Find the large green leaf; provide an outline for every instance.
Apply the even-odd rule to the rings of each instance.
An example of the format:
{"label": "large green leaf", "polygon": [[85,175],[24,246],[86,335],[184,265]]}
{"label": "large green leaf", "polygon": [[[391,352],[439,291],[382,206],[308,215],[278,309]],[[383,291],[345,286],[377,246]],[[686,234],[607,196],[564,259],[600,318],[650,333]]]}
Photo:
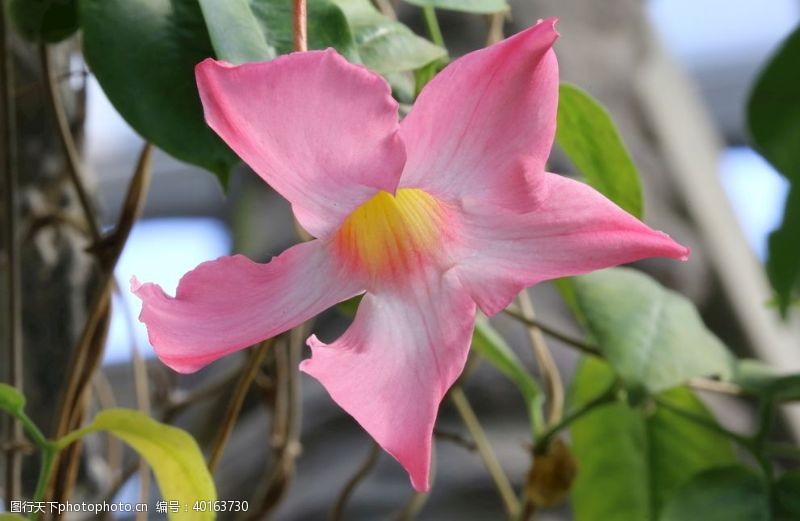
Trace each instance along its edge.
{"label": "large green leaf", "polygon": [[777,169],[788,178],[795,181],[800,181],[800,149],[797,145],[800,141],[800,25],[783,43],[781,47],[771,59],[756,81],[748,102],[747,110],[748,126],[756,149]]}
{"label": "large green leaf", "polygon": [[[642,521],[655,520],[664,503],[694,474],[703,470],[735,461],[733,448],[727,439],[668,410],[649,406],[633,408],[623,403],[612,403],[598,407],[577,420],[571,426],[572,450],[578,461],[579,474],[572,491],[572,506],[576,521]],[[571,394],[572,407],[577,407],[604,392],[615,378],[606,363],[594,358],[583,358],[576,373]],[[709,421],[714,419],[700,401],[687,388],[677,388],[661,394],[663,399]]]}
{"label": "large green leaf", "polygon": [[542,413],[543,395],[537,383],[504,339],[492,327],[486,318],[477,319],[472,340],[472,349],[487,360],[517,386],[527,405],[532,432],[536,434],[539,427],[543,425]]}
{"label": "large green leaf", "polygon": [[744,359],[737,361],[731,380],[747,392],[760,396],[765,399],[779,401],[800,401],[800,374],[779,374],[762,362],[756,360]]}
{"label": "large green leaf", "polygon": [[366,66],[380,73],[388,73],[415,70],[447,55],[446,50],[416,35],[406,26],[381,14],[369,0],[331,0],[344,12],[355,38],[359,55]]}
{"label": "large green leaf", "polygon": [[777,293],[779,307],[784,317],[800,285],[800,242],[798,238],[800,234],[800,180],[794,180],[785,204],[784,215],[781,225],[770,234],[768,245],[767,273],[771,284]]}
{"label": "large green leaf", "polygon": [[773,495],[774,499],[773,503],[774,521],[797,521],[800,517],[800,470],[794,470],[785,473],[775,482]]}
{"label": "large green leaf", "polygon": [[562,83],[559,92],[556,141],[585,178],[588,183],[631,214],[639,218],[643,216],[643,196],[638,172],[608,112],[586,92],[572,84]]}
{"label": "large green leaf", "polygon": [[66,436],[58,442],[60,449],[89,433],[105,431],[120,439],[132,447],[152,468],[162,496],[166,500],[178,501],[181,507],[179,512],[168,514],[171,521],[191,520],[210,520],[215,518],[214,512],[195,512],[192,507],[196,501],[215,501],[217,497],[214,482],[206,467],[203,456],[195,440],[185,431],[156,421],[138,411],[123,409],[109,409],[100,412],[89,426]]}
{"label": "large green leaf", "polygon": [[0,409],[7,411],[12,414],[17,415],[23,412],[25,404],[25,396],[15,388],[6,384],[0,383]]}
{"label": "large green leaf", "polygon": [[649,276],[629,268],[612,268],[573,278],[576,300],[591,335],[612,367],[625,383],[633,387],[642,387],[654,393],[682,384],[692,377],[715,375],[728,378],[732,372],[733,358],[719,339],[706,328],[693,304],[684,297],[665,288]]}
{"label": "large green leaf", "polygon": [[784,42],[756,81],[748,102],[747,112],[748,126],[756,149],[793,184],[786,204],[783,223],[770,237],[767,269],[770,281],[778,296],[778,301],[781,311],[785,314],[792,300],[793,293],[800,284],[800,241],[796,240],[800,235],[800,137],[800,25]]}
{"label": "large green leaf", "polygon": [[506,0],[406,0],[406,2],[417,6],[459,11],[471,13],[488,14],[508,11],[510,8]]}
{"label": "large green leaf", "polygon": [[768,521],[772,520],[766,486],[761,478],[748,468],[741,465],[728,465],[703,472],[695,476],[678,490],[665,506],[659,521],[686,521],[695,519],[705,521]]}
{"label": "large green leaf", "polygon": [[194,74],[194,65],[214,54],[197,0],[80,0],[80,15],[84,36],[84,54],[92,70],[110,101],[130,125],[145,138],[179,159],[204,167],[216,174],[224,184],[230,167],[239,160],[205,123]]}
{"label": "large green leaf", "polygon": [[[354,62],[360,61],[353,34],[343,11],[334,3],[329,0],[308,0],[307,9],[307,17],[308,45],[309,49],[324,49],[333,46],[338,52]],[[292,12],[292,2],[281,0],[249,0],[250,7],[268,43],[280,54],[293,52]]]}
{"label": "large green leaf", "polygon": [[9,0],[8,11],[10,18],[18,32],[25,38],[31,41],[52,43],[60,41],[72,35],[78,28],[78,13],[77,0]]}
{"label": "large green leaf", "polygon": [[[212,42],[218,58],[234,63],[267,60],[293,51],[292,3],[281,0],[235,0],[225,3],[214,0],[200,0]],[[328,0],[309,0],[307,8],[308,49],[322,49],[333,47],[353,62],[359,62],[355,41],[345,16],[341,9]]]}
{"label": "large green leaf", "polygon": [[230,0],[223,2],[216,0],[199,0],[203,16],[207,26],[211,42],[218,58],[236,64],[248,62],[268,60],[276,56],[276,50],[268,43],[248,0]]}

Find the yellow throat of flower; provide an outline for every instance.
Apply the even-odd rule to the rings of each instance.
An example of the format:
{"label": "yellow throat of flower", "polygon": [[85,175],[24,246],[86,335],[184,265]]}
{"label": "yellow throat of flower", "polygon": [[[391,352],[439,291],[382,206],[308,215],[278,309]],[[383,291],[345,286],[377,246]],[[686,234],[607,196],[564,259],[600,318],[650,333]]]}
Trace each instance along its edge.
{"label": "yellow throat of flower", "polygon": [[434,197],[421,189],[398,189],[396,195],[381,191],[350,214],[337,232],[334,240],[338,252],[349,266],[366,273],[373,278],[391,278],[400,277],[422,266],[436,253],[441,243],[445,215],[443,205]]}

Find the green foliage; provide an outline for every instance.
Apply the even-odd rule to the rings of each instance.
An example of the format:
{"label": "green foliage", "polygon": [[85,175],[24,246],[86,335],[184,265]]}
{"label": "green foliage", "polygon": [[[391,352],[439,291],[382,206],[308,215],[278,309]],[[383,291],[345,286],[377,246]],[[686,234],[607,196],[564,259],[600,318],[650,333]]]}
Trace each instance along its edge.
{"label": "green foliage", "polygon": [[0,513],[0,521],[24,521],[25,518],[22,517],[15,514],[5,513]]}
{"label": "green foliage", "polygon": [[774,484],[773,497],[773,517],[774,521],[795,521],[800,519],[800,470],[793,470],[782,475]]}
{"label": "green foliage", "polygon": [[78,13],[77,0],[10,0],[8,7],[9,16],[17,31],[27,40],[38,42],[54,43],[62,40],[73,34],[78,28]]}
{"label": "green foliage", "polygon": [[768,245],[767,273],[770,281],[777,294],[779,308],[784,316],[792,303],[800,283],[800,241],[797,240],[800,235],[800,181],[794,180],[792,184],[789,194],[786,200],[782,224],[770,234]]}
{"label": "green foliage", "polygon": [[211,42],[218,58],[234,64],[272,59],[276,55],[276,51],[267,41],[261,30],[259,22],[248,0],[229,0],[223,3],[216,0],[199,0],[200,5],[208,30]]}
{"label": "green foliage", "polygon": [[177,158],[210,170],[225,184],[229,170],[239,160],[205,123],[194,74],[194,65],[214,54],[198,2],[190,0],[80,0],[80,11],[85,57],[110,101],[131,126],[145,138]]}
{"label": "green foliage", "polygon": [[[579,473],[572,492],[572,506],[576,521],[639,521],[656,519],[658,513],[678,488],[698,472],[735,461],[732,446],[726,438],[668,410],[648,405],[634,408],[620,402],[597,407],[574,422],[571,427],[572,449],[578,461]],[[604,392],[614,380],[614,374],[605,363],[595,358],[583,358],[576,372],[571,393],[572,408],[576,408]],[[714,419],[700,401],[687,388],[679,388],[660,394],[665,400],[709,421]]]}
{"label": "green foliage", "polygon": [[360,58],[366,66],[382,74],[396,72],[416,70],[447,55],[446,50],[416,35],[406,26],[399,22],[392,20],[378,12],[369,0],[331,0],[344,12],[354,36]]}
{"label": "green foliage", "polygon": [[[308,49],[324,49],[332,46],[341,54],[356,63],[360,61],[350,26],[342,10],[329,0],[308,0],[307,11]],[[291,2],[280,0],[249,0],[249,5],[267,42],[279,54],[286,54],[293,51],[292,7]]]}
{"label": "green foliage", "polygon": [[629,268],[612,268],[573,278],[576,303],[593,339],[614,370],[628,386],[656,392],[682,384],[692,377],[713,375],[729,377],[732,370],[733,358],[719,339],[705,327],[694,305],[684,297],[662,286],[647,275]]}
{"label": "green foliage", "polygon": [[431,7],[441,9],[459,11],[480,14],[490,14],[500,12],[508,12],[510,8],[506,0],[406,0],[407,3],[423,7]]}
{"label": "green foliage", "polygon": [[800,26],[785,41],[780,49],[772,58],[755,83],[747,108],[748,126],[756,149],[779,171],[791,182],[791,187],[782,225],[770,236],[767,269],[770,281],[778,296],[781,312],[785,314],[791,302],[793,293],[800,284],[800,242],[795,239],[800,236],[800,139]]}
{"label": "green foliage", "polygon": [[559,92],[556,141],[585,178],[588,183],[631,214],[639,218],[643,216],[643,196],[638,172],[609,114],[603,106],[582,89],[570,84],[562,83]]}
{"label": "green foliage", "polygon": [[472,349],[487,360],[517,386],[526,403],[533,435],[537,433],[543,426],[542,409],[544,397],[537,383],[499,333],[493,329],[487,319],[481,318],[476,321],[472,342]]}
{"label": "green foliage", "polygon": [[771,59],[756,81],[748,102],[747,110],[748,124],[754,144],[759,152],[777,169],[790,180],[800,181],[800,149],[796,146],[800,139],[800,26],[783,42],[780,49]]}
{"label": "green foliage", "polygon": [[4,410],[16,416],[23,412],[25,404],[25,396],[15,388],[6,384],[0,383],[0,409]]}
{"label": "green foliage", "polygon": [[683,521],[695,519],[706,521],[768,521],[772,520],[766,486],[762,479],[752,471],[741,465],[731,465],[708,470],[696,475],[677,491],[665,507],[658,521]]}
{"label": "green foliage", "polygon": [[122,409],[108,409],[99,413],[91,424],[85,428],[70,434],[58,442],[59,448],[63,448],[86,434],[101,431],[107,432],[120,439],[132,447],[152,468],[163,498],[179,501],[181,505],[189,505],[189,510],[168,514],[172,521],[189,520],[210,520],[215,518],[214,512],[195,512],[191,508],[195,501],[213,501],[217,499],[216,490],[211,476],[206,467],[203,456],[195,440],[183,430],[157,422],[139,411]]}
{"label": "green foliage", "polygon": [[765,364],[759,361],[746,359],[737,361],[731,380],[745,391],[757,395],[766,400],[775,401],[795,401],[800,400],[800,374],[781,375]]}

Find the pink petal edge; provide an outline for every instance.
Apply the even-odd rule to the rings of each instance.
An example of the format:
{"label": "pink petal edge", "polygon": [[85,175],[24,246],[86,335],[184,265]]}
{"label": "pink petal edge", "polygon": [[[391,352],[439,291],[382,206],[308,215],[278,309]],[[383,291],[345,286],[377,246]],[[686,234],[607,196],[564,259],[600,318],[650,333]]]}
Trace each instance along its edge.
{"label": "pink petal edge", "polygon": [[556,174],[547,173],[542,184],[542,199],[536,207],[523,214],[495,207],[468,205],[464,207],[462,215],[463,242],[454,271],[485,314],[492,315],[504,309],[521,290],[545,280],[585,273],[650,257],[664,257],[682,260],[688,259],[689,250],[662,232],[654,230],[626,212],[588,185]]}
{"label": "pink petal edge", "polygon": [[469,348],[474,321],[475,305],[453,277],[436,275],[416,282],[408,293],[366,294],[358,309],[355,320],[346,333],[333,343],[326,345],[312,335],[307,341],[312,350],[312,358],[303,361],[299,367],[322,384],[336,403],[346,411],[389,453],[408,471],[413,487],[420,492],[430,489],[429,475],[430,471],[433,429],[441,399],[463,370]]}
{"label": "pink petal edge", "polygon": [[334,232],[350,212],[381,190],[392,192],[396,189],[405,160],[404,146],[398,135],[397,105],[385,80],[367,69],[350,63],[332,49],[286,55],[267,62],[248,63],[236,66],[210,59],[205,60],[196,66],[197,82],[207,122],[233,150],[271,186],[290,202],[300,224],[315,237],[325,237]]}
{"label": "pink petal edge", "polygon": [[558,66],[552,46],[558,36],[555,27],[556,19],[549,19],[489,47],[472,52],[456,60],[437,75],[422,91],[410,113],[401,123],[400,134],[406,146],[408,159],[400,183],[400,187],[420,187],[445,200],[471,199],[519,210],[530,207],[538,199],[538,186],[554,140],[558,94]]}
{"label": "pink petal edge", "polygon": [[179,373],[190,373],[227,354],[248,347],[296,326],[332,306],[363,291],[363,284],[343,273],[318,240],[295,245],[265,264],[256,263],[240,255],[221,258],[201,264],[181,279],[174,298],[168,295],[155,283],[140,283],[135,277],[131,279],[131,289],[143,302],[139,320],[147,326],[150,342],[161,361]]}

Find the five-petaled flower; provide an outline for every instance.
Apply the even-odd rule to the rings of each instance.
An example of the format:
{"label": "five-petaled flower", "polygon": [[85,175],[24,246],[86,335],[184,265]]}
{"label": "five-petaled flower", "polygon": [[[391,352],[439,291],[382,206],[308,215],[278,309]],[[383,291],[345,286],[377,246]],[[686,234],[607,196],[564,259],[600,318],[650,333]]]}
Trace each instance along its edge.
{"label": "five-petaled flower", "polygon": [[352,326],[337,340],[327,345],[312,335],[307,341],[314,354],[299,367],[319,381],[337,403],[406,468],[416,490],[428,490],[433,426],[441,399],[465,367],[477,307],[490,316],[500,311],[523,289],[538,282],[655,256],[685,259],[689,251],[661,232],[654,231],[584,184],[544,171],[554,138],[558,87],[554,20],[547,20],[499,43],[453,61],[424,88],[409,115],[401,123],[386,81],[363,67],[351,64],[333,50],[296,53],[267,62],[236,66],[209,59],[196,66],[197,80],[207,122],[254,171],[290,202],[297,221],[316,239],[292,247],[263,265],[238,255],[203,263],[183,277],[173,298],[156,285],[132,281],[133,291],[144,301],[141,315],[159,359],[178,372],[192,372],[225,355],[292,328],[341,301],[364,293]]}

